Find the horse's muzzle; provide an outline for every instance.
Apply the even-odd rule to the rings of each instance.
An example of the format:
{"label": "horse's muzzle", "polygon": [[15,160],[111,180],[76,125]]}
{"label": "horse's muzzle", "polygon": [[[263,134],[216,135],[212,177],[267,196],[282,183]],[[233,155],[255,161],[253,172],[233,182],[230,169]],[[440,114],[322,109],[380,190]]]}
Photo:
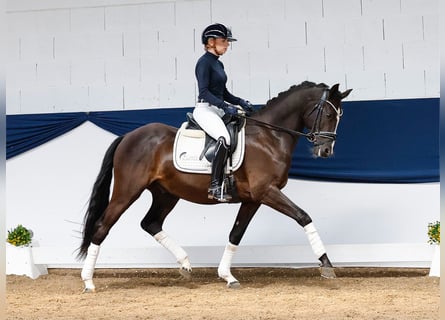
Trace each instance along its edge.
{"label": "horse's muzzle", "polygon": [[317,157],[327,158],[333,155],[333,150],[335,142],[336,141],[330,140],[327,141],[321,141],[319,142],[315,141],[313,150],[313,154],[316,158]]}

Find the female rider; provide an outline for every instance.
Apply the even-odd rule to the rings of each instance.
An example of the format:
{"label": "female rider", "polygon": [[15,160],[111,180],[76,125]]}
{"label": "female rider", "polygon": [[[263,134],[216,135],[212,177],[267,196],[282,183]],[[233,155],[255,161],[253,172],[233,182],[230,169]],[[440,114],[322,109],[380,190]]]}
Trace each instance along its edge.
{"label": "female rider", "polygon": [[210,186],[208,190],[208,198],[217,200],[223,202],[231,201],[231,195],[227,194],[222,186],[224,178],[224,170],[227,159],[228,150],[231,142],[229,134],[221,118],[226,114],[235,114],[241,109],[234,105],[239,105],[243,109],[248,112],[252,111],[252,105],[247,101],[233,95],[226,89],[227,76],[224,70],[223,64],[219,59],[227,50],[231,42],[237,40],[232,37],[231,30],[221,24],[217,23],[205,28],[202,34],[202,42],[205,47],[205,53],[198,59],[195,69],[199,92],[198,102],[193,112],[193,116],[202,129],[217,141],[214,160],[212,162],[211,179]]}

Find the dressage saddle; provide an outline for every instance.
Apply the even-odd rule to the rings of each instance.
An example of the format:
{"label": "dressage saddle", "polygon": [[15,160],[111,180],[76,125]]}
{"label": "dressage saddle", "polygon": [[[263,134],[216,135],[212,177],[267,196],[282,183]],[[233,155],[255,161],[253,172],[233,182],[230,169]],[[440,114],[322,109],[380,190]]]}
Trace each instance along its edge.
{"label": "dressage saddle", "polygon": [[[245,118],[242,118],[235,115],[225,114],[222,119],[229,133],[231,141],[232,142],[229,149],[229,159],[236,148],[238,141],[238,134],[240,130],[244,127],[246,120]],[[215,155],[216,140],[210,136],[206,132],[205,144],[201,154],[199,158],[201,160],[205,156],[208,161],[211,163]],[[199,125],[193,117],[193,113],[189,112],[186,114],[188,123],[187,124],[186,129],[196,130],[200,130],[204,131]]]}

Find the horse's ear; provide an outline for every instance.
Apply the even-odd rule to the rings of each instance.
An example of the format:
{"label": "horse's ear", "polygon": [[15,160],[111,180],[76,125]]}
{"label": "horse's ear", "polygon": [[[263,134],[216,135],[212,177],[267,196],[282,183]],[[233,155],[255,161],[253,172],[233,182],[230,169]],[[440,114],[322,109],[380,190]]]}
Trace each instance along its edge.
{"label": "horse's ear", "polygon": [[341,93],[341,99],[343,99],[347,97],[351,92],[353,89],[349,89],[345,91],[346,92]]}
{"label": "horse's ear", "polygon": [[334,85],[333,85],[330,90],[329,92],[329,96],[333,96],[334,95],[338,92],[339,85],[338,83]]}

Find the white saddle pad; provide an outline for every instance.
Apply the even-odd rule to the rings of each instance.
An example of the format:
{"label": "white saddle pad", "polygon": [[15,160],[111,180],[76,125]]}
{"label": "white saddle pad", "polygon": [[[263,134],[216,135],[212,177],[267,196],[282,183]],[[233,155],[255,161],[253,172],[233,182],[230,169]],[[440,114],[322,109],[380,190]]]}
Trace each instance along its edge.
{"label": "white saddle pad", "polygon": [[[201,130],[189,129],[185,129],[187,122],[184,122],[179,129],[176,135],[173,150],[173,161],[176,168],[181,171],[191,173],[196,173],[211,174],[211,162],[208,161],[204,155],[200,161],[199,158],[204,148],[205,142],[205,132]],[[237,170],[241,165],[244,157],[245,145],[245,133],[244,128],[238,133],[238,144],[232,156],[232,171]],[[226,167],[226,172],[230,172],[230,168]]]}

